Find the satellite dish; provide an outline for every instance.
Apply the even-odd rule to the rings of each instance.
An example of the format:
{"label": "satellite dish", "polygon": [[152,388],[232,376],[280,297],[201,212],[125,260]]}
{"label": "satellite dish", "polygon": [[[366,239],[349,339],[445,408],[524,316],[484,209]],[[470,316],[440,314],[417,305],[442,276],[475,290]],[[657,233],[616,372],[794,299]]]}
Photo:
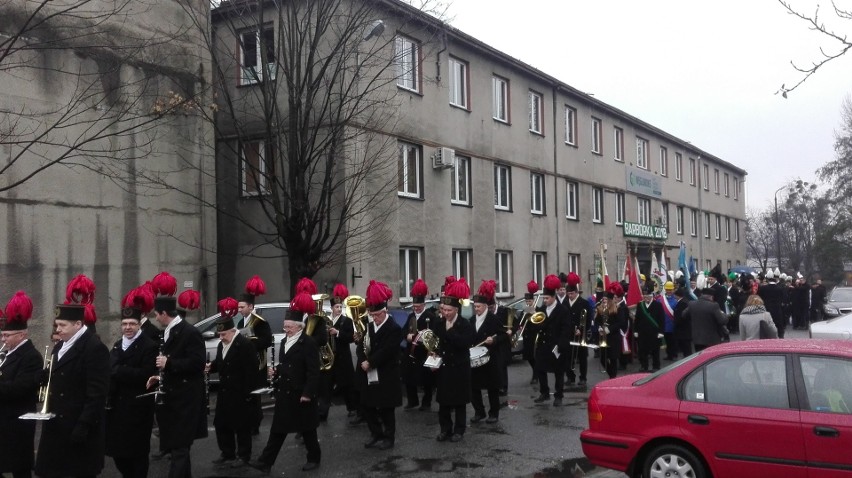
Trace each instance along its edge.
{"label": "satellite dish", "polygon": [[373,38],[381,36],[385,28],[385,23],[381,20],[375,20],[366,30],[362,41],[367,41]]}

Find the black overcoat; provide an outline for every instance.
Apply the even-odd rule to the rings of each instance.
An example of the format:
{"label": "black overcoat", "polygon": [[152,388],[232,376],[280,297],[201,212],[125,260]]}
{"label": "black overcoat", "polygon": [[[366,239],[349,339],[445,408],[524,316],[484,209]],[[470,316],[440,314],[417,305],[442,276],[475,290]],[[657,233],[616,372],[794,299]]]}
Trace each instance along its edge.
{"label": "black overcoat", "polygon": [[470,349],[474,342],[474,330],[469,321],[460,315],[458,315],[452,328],[446,329],[446,320],[440,320],[434,330],[439,340],[439,354],[442,359],[442,366],[438,369],[436,382],[437,386],[436,400],[440,405],[451,406],[458,406],[470,403],[471,397],[471,382]]}
{"label": "black overcoat", "polygon": [[488,350],[490,358],[486,364],[471,369],[471,384],[474,389],[498,389],[500,386],[500,373],[501,347],[508,341],[508,337],[505,331],[504,323],[501,323],[495,314],[488,312],[479,330],[476,330],[476,316],[470,319],[471,326],[474,330],[473,345],[476,345],[484,341],[487,337],[494,336],[494,341],[490,346],[484,345]]}
{"label": "black overcoat", "polygon": [[[406,341],[407,347],[402,356],[402,362],[404,366],[404,376],[407,383],[419,384],[423,381],[424,371],[432,373],[423,365],[428,356],[428,352],[421,341],[412,346],[412,342]],[[410,313],[406,322],[407,326],[403,331],[407,341],[407,334],[413,334],[415,341],[419,332],[426,329],[434,329],[439,320],[436,315],[433,308],[427,308],[418,318],[414,313]]]}
{"label": "black overcoat", "polygon": [[[359,346],[357,350],[356,370],[362,405],[369,407],[384,408],[398,407],[402,405],[402,396],[400,366],[400,344],[403,338],[403,331],[389,314],[377,332],[374,323],[370,322],[369,329],[370,352],[366,354],[363,346]],[[361,367],[361,363],[367,360],[371,368],[378,371],[378,382],[367,384],[367,374]]]}
{"label": "black overcoat", "polygon": [[[535,359],[535,340],[541,325],[533,324],[528,318],[524,323],[524,327],[521,333],[523,340],[522,356],[524,360],[531,361]],[[524,313],[521,318],[523,321],[523,317],[528,313]],[[530,318],[532,317],[532,313],[530,313]]]}
{"label": "black overcoat", "polygon": [[218,343],[216,359],[211,363],[210,373],[219,373],[219,385],[216,400],[216,406],[214,418],[214,426],[218,429],[231,430],[250,429],[257,410],[253,402],[255,396],[250,393],[256,388],[257,383],[256,372],[258,368],[258,356],[251,340],[237,332],[226,356],[223,359],[224,342]]}
{"label": "black overcoat", "polygon": [[122,350],[122,339],[117,340],[110,351],[110,385],[108,401],[109,407],[106,416],[107,429],[106,455],[116,457],[147,456],[149,452],[154,413],[154,401],[149,398],[137,398],[137,396],[146,393],[146,383],[149,377],[157,374],[155,362],[159,345],[143,332],[126,350]]}
{"label": "black overcoat", "polygon": [[109,350],[91,330],[87,329],[63,355],[62,360],[58,359],[59,345],[53,348],[53,365],[48,396],[48,411],[55,414],[54,418],[43,422],[34,474],[44,477],[99,475],[103,468],[105,445],[105,407],[110,375],[109,364]]}
{"label": "black overcoat", "polygon": [[207,422],[205,398],[204,370],[206,363],[206,347],[200,332],[192,325],[183,320],[170,331],[169,339],[164,344],[163,353],[168,359],[163,374],[163,388],[165,392],[162,405],[157,406],[156,414],[160,432],[161,449],[185,448],[191,446],[194,439],[207,437]]}
{"label": "black overcoat", "polygon": [[[588,300],[578,295],[572,306],[570,300],[566,300],[561,304],[566,310],[570,326],[568,332],[571,341],[580,342],[586,336],[587,336],[591,326],[591,316],[589,313],[589,304]],[[576,330],[582,333],[580,335],[576,334]]]}
{"label": "black overcoat", "polygon": [[249,330],[246,338],[250,339],[251,344],[257,355],[255,374],[255,387],[258,388],[268,386],[267,372],[268,358],[268,349],[273,345],[273,335],[269,323],[255,312],[251,312],[247,325]]}
{"label": "black overcoat", "polygon": [[146,318],[140,327],[144,335],[148,336],[155,344],[159,344],[163,331],[158,328],[151,320]]}
{"label": "black overcoat", "polygon": [[350,344],[353,344],[354,332],[354,326],[352,320],[344,315],[341,315],[334,326],[338,331],[338,336],[329,339],[334,343],[333,349],[335,356],[334,362],[331,371],[334,383],[338,388],[347,388],[351,387],[354,379],[354,371]]}
{"label": "black overcoat", "polygon": [[[286,336],[282,341],[279,354],[279,362],[276,368],[276,378],[275,407],[271,431],[277,433],[293,433],[316,429],[319,424],[317,397],[320,371],[319,349],[314,340],[309,336],[303,333],[285,353]],[[300,402],[302,396],[308,397],[312,400],[306,402]]]}
{"label": "black overcoat", "polygon": [[[554,373],[560,373],[564,371],[568,356],[572,329],[567,309],[557,301],[555,307],[539,327],[535,348],[535,364],[536,370]],[[558,345],[559,358],[554,355],[553,350]],[[537,310],[546,313],[546,307],[542,306]]]}
{"label": "black overcoat", "polygon": [[34,459],[33,449],[35,430],[35,421],[18,419],[21,414],[37,411],[37,399],[43,364],[43,358],[35,348],[31,340],[26,340],[13,353],[8,355],[0,368],[0,473],[32,469]]}
{"label": "black overcoat", "polygon": [[679,299],[674,308],[673,314],[675,327],[674,330],[674,337],[678,340],[692,340],[692,330],[691,321],[688,315],[684,318],[683,312],[689,304],[689,301],[684,298]]}
{"label": "black overcoat", "polygon": [[657,336],[664,333],[665,314],[663,307],[657,300],[652,300],[650,304],[646,306],[644,300],[637,305],[634,324],[635,330],[638,334],[637,342],[643,349],[650,348],[660,345],[661,341]]}

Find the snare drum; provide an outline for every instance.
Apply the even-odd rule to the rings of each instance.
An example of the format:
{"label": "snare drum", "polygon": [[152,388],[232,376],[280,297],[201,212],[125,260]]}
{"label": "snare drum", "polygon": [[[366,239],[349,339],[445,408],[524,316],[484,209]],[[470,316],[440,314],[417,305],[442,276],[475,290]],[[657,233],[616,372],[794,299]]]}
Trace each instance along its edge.
{"label": "snare drum", "polygon": [[474,368],[479,367],[488,363],[490,359],[489,353],[487,347],[480,346],[470,348],[470,359],[471,367]]}

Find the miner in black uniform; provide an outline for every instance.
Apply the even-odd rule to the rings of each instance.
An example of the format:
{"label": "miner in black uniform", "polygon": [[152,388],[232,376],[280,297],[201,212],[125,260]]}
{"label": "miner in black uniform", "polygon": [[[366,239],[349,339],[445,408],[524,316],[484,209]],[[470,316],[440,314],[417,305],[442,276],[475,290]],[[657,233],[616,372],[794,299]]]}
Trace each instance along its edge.
{"label": "miner in black uniform", "polygon": [[468,300],[470,289],[464,278],[446,284],[440,307],[442,319],[433,330],[438,339],[438,349],[434,353],[442,360],[437,370],[437,390],[436,399],[439,405],[439,416],[440,434],[436,437],[439,442],[447,441],[456,442],[461,441],[466,430],[466,406],[471,400],[471,382],[470,349],[473,344],[474,330],[468,319],[461,316],[462,300]]}
{"label": "miner in black uniform", "polygon": [[354,340],[354,322],[342,312],[345,306],[344,301],[349,295],[348,290],[343,284],[337,284],[334,288],[331,300],[332,308],[332,314],[329,323],[328,333],[333,352],[335,357],[330,375],[330,395],[338,394],[342,396],[350,418],[355,417],[358,406],[358,400],[357,393],[354,388],[354,372],[351,347]]}
{"label": "miner in black uniform", "polygon": [[[589,302],[581,296],[579,286],[581,279],[575,272],[568,273],[566,289],[568,298],[560,304],[567,309],[570,325],[569,330],[572,342],[579,343],[583,341],[591,329],[591,317],[589,313]],[[577,377],[575,367],[579,366],[579,386],[585,387],[587,382],[588,360],[588,348],[580,345],[571,345],[569,350],[566,368],[567,374],[567,386],[573,386]]]}
{"label": "miner in black uniform", "polygon": [[549,400],[550,390],[548,383],[548,373],[555,373],[554,399],[553,406],[562,406],[565,365],[567,363],[571,337],[571,326],[567,311],[557,300],[557,289],[563,287],[557,275],[550,274],[545,279],[543,293],[543,306],[537,310],[544,313],[546,318],[540,324],[534,341],[536,369],[540,395],[533,402],[540,403]]}
{"label": "miner in black uniform", "polygon": [[[257,368],[254,374],[255,380],[255,388],[260,388],[266,386],[267,378],[268,350],[273,344],[273,335],[268,322],[255,312],[255,302],[257,297],[266,293],[266,285],[259,276],[256,275],[247,281],[244,294],[239,299],[238,310],[242,318],[242,323],[235,325],[239,329],[247,328],[248,332],[245,336],[250,339],[252,346],[256,350],[257,362]],[[263,416],[260,395],[252,395],[251,402],[254,411],[251,417],[252,434],[256,436],[259,432],[259,425]]]}
{"label": "miner in black uniform", "polygon": [[[494,301],[495,287],[494,281],[483,281],[477,293],[473,298],[475,315],[470,320],[474,330],[474,344],[486,347],[491,358],[484,364],[473,364],[471,372],[471,398],[474,414],[470,423],[476,423],[486,418],[486,423],[496,423],[499,418],[500,403],[499,398],[500,377],[501,365],[494,355],[501,345],[509,340],[504,326],[495,315],[488,310],[489,303]],[[487,390],[489,405],[487,418],[482,396],[482,389]]]}
{"label": "miner in black uniform", "polygon": [[[407,403],[404,409],[411,409],[419,407],[421,411],[430,410],[435,386],[435,374],[433,370],[423,365],[428,355],[426,349],[420,340],[420,335],[423,330],[432,329],[437,325],[437,318],[432,308],[426,308],[425,301],[428,291],[426,283],[421,279],[417,279],[413,285],[410,292],[412,299],[412,311],[408,316],[405,330],[408,352],[403,358]],[[418,385],[423,387],[423,397],[421,401],[418,392]]]}

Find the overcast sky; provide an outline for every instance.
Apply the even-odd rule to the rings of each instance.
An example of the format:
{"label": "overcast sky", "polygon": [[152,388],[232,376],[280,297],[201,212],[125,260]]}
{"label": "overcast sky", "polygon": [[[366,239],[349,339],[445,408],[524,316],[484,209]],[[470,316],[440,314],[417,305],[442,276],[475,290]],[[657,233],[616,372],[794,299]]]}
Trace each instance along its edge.
{"label": "overcast sky", "polygon": [[[448,14],[452,25],[482,41],[569,84],[746,170],[747,208],[771,208],[775,190],[794,179],[814,180],[817,167],[833,159],[834,132],[840,129],[841,103],[852,89],[852,53],[827,65],[785,99],[775,93],[783,83],[790,87],[802,77],[791,67],[791,60],[802,65],[819,58],[819,46],[833,46],[784,9],[776,0],[716,0],[710,3],[684,0],[528,0],[520,3],[507,0],[454,0]],[[837,21],[829,2],[824,2],[821,18],[852,34],[852,22]],[[815,3],[806,0],[791,0],[793,6],[812,13]]]}

